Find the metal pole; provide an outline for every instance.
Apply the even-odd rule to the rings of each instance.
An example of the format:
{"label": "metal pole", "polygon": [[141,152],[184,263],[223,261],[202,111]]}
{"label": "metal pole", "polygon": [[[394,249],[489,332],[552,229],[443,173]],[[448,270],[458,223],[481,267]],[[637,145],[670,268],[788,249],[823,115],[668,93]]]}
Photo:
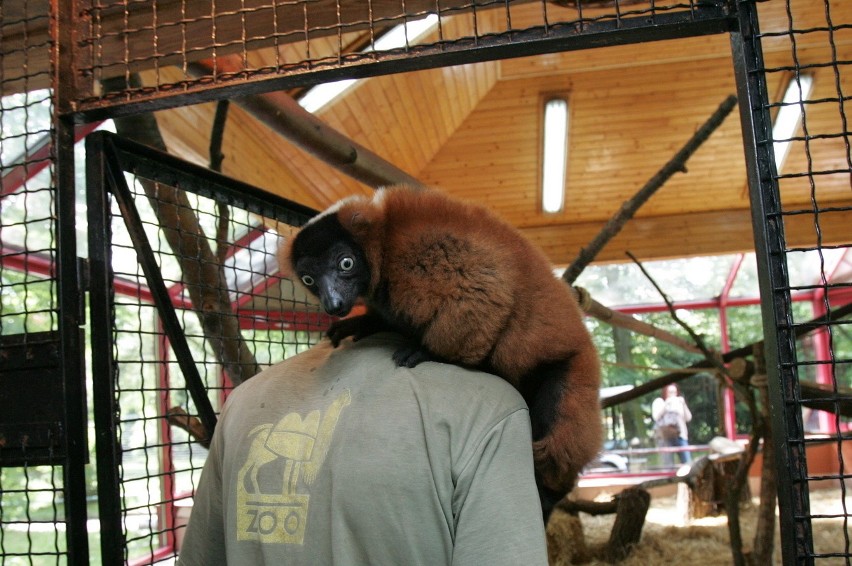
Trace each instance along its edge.
{"label": "metal pole", "polygon": [[71,55],[73,43],[73,22],[76,2],[53,0],[50,5],[51,29],[50,69],[54,98],[53,117],[55,162],[54,189],[56,213],[57,286],[60,344],[63,377],[65,442],[66,460],[63,469],[63,487],[68,561],[70,565],[89,565],[85,469],[88,458],[86,396],[84,369],[84,342],[81,328],[84,321],[83,296],[76,243],[75,128],[72,120],[62,117],[74,98],[73,69]]}
{"label": "metal pole", "polygon": [[794,400],[800,396],[796,366],[795,337],[785,253],[785,241],[778,183],[774,175],[775,170],[765,72],[755,2],[744,0],[738,2],[738,29],[730,34],[744,142],[763,318],[764,344],[773,435],[776,449],[776,472],[778,480],[778,500],[783,564],[813,563],[813,532],[810,518],[805,447],[800,404]]}
{"label": "metal pole", "polygon": [[119,467],[121,460],[121,450],[116,433],[118,429],[115,390],[116,369],[113,350],[114,335],[113,320],[114,301],[113,276],[111,265],[111,218],[106,186],[106,169],[102,136],[94,135],[86,139],[87,200],[90,296],[90,311],[93,405],[96,436],[98,495],[102,563],[108,565],[123,564],[125,544],[122,527]]}

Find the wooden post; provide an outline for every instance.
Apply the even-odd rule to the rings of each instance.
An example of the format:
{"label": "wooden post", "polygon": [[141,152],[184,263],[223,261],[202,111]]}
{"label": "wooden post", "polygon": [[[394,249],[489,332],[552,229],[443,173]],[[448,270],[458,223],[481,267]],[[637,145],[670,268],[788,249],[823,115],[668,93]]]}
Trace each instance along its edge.
{"label": "wooden post", "polygon": [[756,348],[754,354],[756,373],[752,378],[752,384],[757,389],[760,401],[759,414],[762,421],[763,431],[763,455],[761,475],[760,502],[758,512],[758,519],[753,546],[753,563],[758,564],[771,564],[774,547],[775,513],[777,494],[777,480],[774,464],[775,450],[769,410],[768,385],[763,348]]}
{"label": "wooden post", "polygon": [[604,550],[604,559],[612,563],[620,561],[627,557],[635,545],[639,542],[647,513],[650,505],[650,495],[646,490],[634,486],[623,491],[615,497],[617,504],[616,518],[611,531],[609,540]]}

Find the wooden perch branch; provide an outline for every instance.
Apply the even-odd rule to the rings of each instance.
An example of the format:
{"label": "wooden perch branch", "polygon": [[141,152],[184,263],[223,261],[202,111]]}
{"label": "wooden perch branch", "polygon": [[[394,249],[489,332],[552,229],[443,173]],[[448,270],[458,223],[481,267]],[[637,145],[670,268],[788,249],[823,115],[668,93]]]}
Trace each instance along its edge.
{"label": "wooden perch branch", "polygon": [[[601,400],[602,408],[608,408],[637,398],[660,389],[671,383],[677,382],[694,375],[694,370],[704,368],[710,370],[714,367],[708,360],[702,360],[689,366],[682,371],[672,372],[636,386],[630,390],[605,398]],[[796,338],[800,338],[812,331],[818,329],[828,323],[842,319],[852,314],[852,302],[839,308],[833,309],[830,315],[822,315],[796,327],[794,331]],[[722,363],[728,363],[737,358],[751,356],[755,347],[762,346],[763,341],[759,341],[725,353],[721,357]],[[818,408],[832,412],[836,401],[832,400],[818,401],[811,401],[811,403],[823,403]],[[852,409],[852,403],[837,403],[843,407]],[[811,393],[811,389],[803,389],[803,394],[806,390]],[[809,382],[803,382],[806,388]],[[802,402],[807,407],[809,402]],[[820,393],[814,393],[815,398]]]}
{"label": "wooden perch branch", "polygon": [[185,431],[196,441],[205,448],[209,448],[211,439],[208,437],[206,429],[198,418],[190,415],[181,407],[176,406],[167,410],[167,419],[170,424]]}
{"label": "wooden perch branch", "polygon": [[678,316],[671,300],[668,296],[651,276],[642,264],[631,252],[627,251],[628,255],[658,292],[667,306],[672,319],[686,331],[692,338],[697,346],[704,355],[707,360],[723,375],[730,379],[727,369],[718,359],[718,354],[709,349],[702,338],[687,324]]}
{"label": "wooden perch branch", "polygon": [[[210,161],[209,168],[214,171],[221,172],[221,165],[224,158],[222,151],[222,144],[229,106],[228,100],[218,101],[212,129],[209,149]],[[218,215],[216,236],[217,248],[216,255],[220,265],[223,265],[226,258],[228,247],[227,237],[230,214],[230,209],[228,204],[224,202],[217,202],[217,211]]]}
{"label": "wooden perch branch", "polygon": [[819,384],[811,381],[799,380],[799,384],[801,392],[801,404],[811,409],[822,410],[846,417],[852,417],[852,389],[845,387],[839,387],[833,388],[829,385]]}
{"label": "wooden perch branch", "polygon": [[567,283],[572,284],[584,269],[613,237],[618,234],[624,225],[647,200],[675,173],[686,171],[686,162],[701,145],[721,124],[737,103],[737,96],[729,95],[711,116],[695,133],[679,152],[654,175],[633,197],[623,203],[621,207],[605,225],[589,245],[581,249],[576,259],[568,267],[562,276]]}
{"label": "wooden perch branch", "polygon": [[591,298],[587,291],[581,287],[570,287],[574,293],[581,307],[586,314],[613,326],[617,326],[658,339],[679,347],[689,352],[700,353],[699,349],[693,344],[673,334],[637,319],[632,316],[612,310]]}
{"label": "wooden perch branch", "polygon": [[[277,133],[331,166],[372,188],[401,183],[419,186],[423,185],[420,181],[369,150],[344,136],[305,110],[291,97],[283,92],[270,92],[237,98],[233,102]],[[239,55],[219,56],[215,62],[215,68],[212,60],[191,63],[188,67],[190,73],[197,76],[206,76],[225,73],[240,73],[243,69]]]}

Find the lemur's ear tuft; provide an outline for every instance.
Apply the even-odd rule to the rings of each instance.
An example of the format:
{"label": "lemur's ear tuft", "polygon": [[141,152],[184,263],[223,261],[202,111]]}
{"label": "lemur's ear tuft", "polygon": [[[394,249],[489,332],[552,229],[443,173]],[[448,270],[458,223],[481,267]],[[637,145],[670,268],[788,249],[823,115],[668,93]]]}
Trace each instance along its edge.
{"label": "lemur's ear tuft", "polygon": [[342,227],[356,237],[367,235],[372,229],[376,216],[377,211],[370,201],[365,199],[361,200],[359,200],[348,203],[338,211],[338,217]]}

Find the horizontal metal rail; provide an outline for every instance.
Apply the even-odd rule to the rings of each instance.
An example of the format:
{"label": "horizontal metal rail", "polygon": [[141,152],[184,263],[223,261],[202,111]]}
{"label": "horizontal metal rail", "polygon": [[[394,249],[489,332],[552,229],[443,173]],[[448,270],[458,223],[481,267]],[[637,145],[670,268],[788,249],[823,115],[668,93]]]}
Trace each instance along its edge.
{"label": "horizontal metal rail", "polygon": [[583,21],[549,25],[411,47],[406,50],[349,54],[326,63],[318,62],[228,73],[183,81],[180,90],[143,88],[115,92],[108,96],[77,100],[71,113],[75,120],[82,122],[161,110],[185,105],[308,86],[345,79],[355,79],[442,67],[543,54],[732,32],[737,22],[723,1],[712,4],[699,4],[689,10],[590,22]]}

